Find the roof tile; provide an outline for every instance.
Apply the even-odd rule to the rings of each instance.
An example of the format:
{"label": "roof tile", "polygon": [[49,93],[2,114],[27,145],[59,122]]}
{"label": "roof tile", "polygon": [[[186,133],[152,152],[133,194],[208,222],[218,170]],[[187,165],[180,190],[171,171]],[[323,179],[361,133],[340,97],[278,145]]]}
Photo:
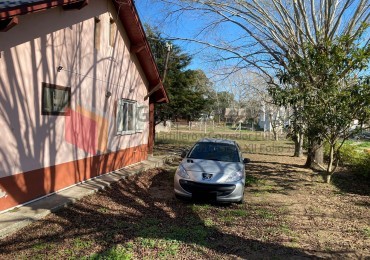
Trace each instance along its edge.
{"label": "roof tile", "polygon": [[16,7],[20,6],[34,3],[39,2],[41,1],[39,0],[26,0],[10,1],[5,0],[0,2],[0,9],[3,9]]}

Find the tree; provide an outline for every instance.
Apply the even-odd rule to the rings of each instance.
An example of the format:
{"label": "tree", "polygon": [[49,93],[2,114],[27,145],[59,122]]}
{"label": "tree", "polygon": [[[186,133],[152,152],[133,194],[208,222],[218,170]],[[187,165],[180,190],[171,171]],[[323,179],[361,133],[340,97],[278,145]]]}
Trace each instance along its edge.
{"label": "tree", "polygon": [[[164,121],[168,119],[177,120],[181,118],[183,119],[192,120],[199,118],[202,113],[209,113],[211,107],[214,102],[212,90],[212,84],[203,71],[199,70],[190,70],[185,68],[192,62],[190,56],[182,51],[180,47],[172,43],[172,47],[167,69],[166,78],[164,84],[169,96],[170,104],[156,104],[156,124]],[[146,31],[148,40],[158,67],[160,71],[163,71],[166,57],[166,40],[161,36],[160,32],[146,25]]]}
{"label": "tree", "polygon": [[261,100],[258,96],[256,97],[251,97],[245,104],[245,108],[247,113],[248,119],[251,124],[251,130],[254,131],[255,129],[255,124],[259,123],[258,122],[258,119],[260,115],[261,111]]}
{"label": "tree", "polygon": [[227,91],[221,91],[216,93],[215,101],[216,100],[214,107],[214,111],[217,111],[216,115],[218,115],[219,122],[220,120],[225,121],[225,117],[224,117],[226,110],[226,108],[230,107],[230,104],[232,104],[235,102],[233,94]]}
{"label": "tree", "polygon": [[[267,88],[266,79],[264,78],[255,71],[251,70],[244,69],[228,75],[226,78],[219,80],[219,84],[222,84],[223,88],[226,92],[230,93],[234,97],[233,102],[229,102],[229,108],[236,113],[241,109],[246,112],[241,116],[252,123],[252,128],[254,128],[254,123],[256,123],[261,111],[263,104],[267,99]],[[219,72],[213,72],[218,76],[230,73],[226,70]],[[236,114],[233,118],[233,124],[235,125],[240,118]]]}
{"label": "tree", "polygon": [[276,100],[285,105],[303,105],[300,112],[307,126],[305,132],[309,140],[326,141],[330,147],[328,164],[326,170],[328,183],[340,160],[340,149],[345,141],[350,135],[351,124],[356,118],[363,125],[370,117],[370,90],[368,69],[370,60],[370,45],[364,45],[361,39],[367,26],[365,24],[356,36],[345,35],[338,37],[333,40],[327,40],[318,46],[308,42],[303,49],[307,58],[297,56],[289,63],[289,69],[280,73],[280,79],[284,82],[296,87],[283,89],[275,87],[271,92]]}
{"label": "tree", "polygon": [[[211,47],[219,52],[214,59],[218,62],[222,61],[233,66],[233,71],[237,71],[242,68],[255,67],[266,76],[271,87],[280,85],[276,80],[276,71],[290,69],[289,65],[291,61],[297,58],[307,59],[305,48],[307,43],[317,46],[321,46],[327,41],[331,41],[342,34],[351,37],[358,34],[361,29],[361,22],[369,21],[370,11],[368,0],[333,0],[329,1],[319,0],[274,0],[264,1],[248,0],[244,1],[234,0],[223,1],[219,0],[204,1],[200,0],[161,0],[167,4],[168,17],[184,16],[186,12],[196,13],[200,24],[203,24],[193,38],[186,38],[172,37],[194,42]],[[293,122],[297,124],[292,129],[297,140],[296,144],[300,145],[302,138],[302,130],[310,126],[301,121],[299,114],[301,110],[300,105],[293,108],[298,116]],[[309,140],[310,145],[310,151],[307,162],[313,161],[319,146],[315,140]],[[220,29],[223,34],[212,33]],[[369,43],[369,36],[364,45]],[[233,33],[225,33],[228,29]]]}

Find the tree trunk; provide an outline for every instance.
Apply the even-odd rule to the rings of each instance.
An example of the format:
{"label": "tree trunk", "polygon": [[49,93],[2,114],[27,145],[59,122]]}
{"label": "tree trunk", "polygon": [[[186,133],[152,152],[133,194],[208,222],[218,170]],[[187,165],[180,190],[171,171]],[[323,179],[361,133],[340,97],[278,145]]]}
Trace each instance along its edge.
{"label": "tree trunk", "polygon": [[306,162],[305,166],[313,169],[316,164],[322,165],[323,163],[323,147],[322,142],[314,141],[310,141],[309,144],[308,153]]}
{"label": "tree trunk", "polygon": [[296,137],[297,138],[294,138],[295,147],[294,156],[295,157],[302,157],[303,155],[303,142],[304,138],[303,134],[299,134],[299,132]]}
{"label": "tree trunk", "polygon": [[331,179],[332,171],[333,173],[332,169],[334,157],[334,149],[333,145],[330,145],[329,160],[327,168],[326,183],[330,183]]}
{"label": "tree trunk", "polygon": [[270,130],[270,132],[272,127],[272,130],[275,142],[276,141],[278,141],[277,128],[276,130],[277,126],[273,123],[271,122],[274,122],[271,114],[269,115],[270,127],[271,125]]}
{"label": "tree trunk", "polygon": [[329,160],[327,168],[327,172],[329,175],[332,171],[333,158],[334,156],[333,157],[334,153],[334,148],[331,144],[330,147],[329,156]]}
{"label": "tree trunk", "polygon": [[314,148],[316,148],[314,154],[314,158],[316,163],[322,165],[323,165],[324,161],[324,150],[322,142],[315,144],[318,145]]}
{"label": "tree trunk", "polygon": [[332,174],[327,174],[326,179],[326,183],[329,183],[327,184],[331,183],[331,178]]}
{"label": "tree trunk", "polygon": [[274,127],[272,128],[274,139],[274,141],[278,141],[278,136],[275,128]]}

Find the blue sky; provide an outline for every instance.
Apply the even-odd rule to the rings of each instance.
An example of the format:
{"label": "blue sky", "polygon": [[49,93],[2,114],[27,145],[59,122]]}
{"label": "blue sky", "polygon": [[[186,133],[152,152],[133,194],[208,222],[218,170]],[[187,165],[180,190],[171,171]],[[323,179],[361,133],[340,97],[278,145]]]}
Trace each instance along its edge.
{"label": "blue sky", "polygon": [[[153,26],[158,26],[161,32],[163,32],[165,37],[176,36],[174,37],[192,38],[193,34],[194,28],[199,28],[203,24],[200,20],[195,17],[189,17],[189,14],[183,15],[179,19],[175,20],[169,21],[164,22],[164,15],[162,11],[164,8],[163,4],[149,0],[139,0],[134,2],[135,3],[141,20],[143,24],[147,23]],[[183,41],[174,41],[174,43],[181,47],[186,53],[190,54],[193,58],[189,68],[192,69],[201,69],[207,72],[212,65],[205,60],[203,56],[204,51],[200,51],[205,47],[197,44]]]}
{"label": "blue sky", "polygon": [[[194,32],[199,31],[198,29],[203,27],[207,22],[208,17],[204,16],[198,17],[194,13],[190,12],[182,13],[177,19],[165,20],[164,4],[160,1],[152,0],[136,0],[135,3],[141,20],[143,24],[146,23],[157,27],[162,32],[164,37],[194,38]],[[215,68],[215,64],[211,62],[207,62],[206,54],[212,54],[214,59],[221,55],[229,55],[213,49],[207,48],[198,44],[181,41],[175,41],[175,44],[179,45],[184,51],[193,57],[190,69],[202,69],[210,77],[214,68]],[[248,38],[237,39],[237,37],[241,37],[245,35],[245,31],[243,31],[234,25],[224,24],[209,34],[204,34],[200,37],[198,39],[210,42],[215,42],[215,39],[226,39],[227,41],[231,41],[235,40],[234,44],[242,46],[248,44],[249,40]],[[235,59],[230,59],[232,60],[220,65],[225,66],[235,63]],[[351,7],[346,14],[347,17],[349,15],[354,11]],[[366,36],[370,35],[370,28],[367,32]],[[209,40],[205,37],[212,37],[213,39]],[[244,50],[250,51],[249,47]]]}
{"label": "blue sky", "polygon": [[[150,0],[137,0],[135,3],[137,9],[141,20],[143,24],[147,23],[153,26],[157,26],[162,33],[164,37],[194,38],[194,32],[200,31],[203,26],[209,22],[206,17],[198,17],[194,14],[190,12],[182,13],[177,19],[169,20],[164,18],[165,14],[163,10],[165,7],[160,1]],[[217,76],[220,67],[226,67],[230,68],[235,62],[235,60],[231,60],[227,62],[222,61],[222,62],[216,65],[214,60],[221,55],[227,56],[228,54],[214,49],[206,46],[186,41],[179,41],[174,41],[174,43],[182,48],[184,52],[192,56],[192,62],[188,68],[193,70],[200,69],[204,71],[208,77],[214,84],[214,88],[219,91],[225,91],[229,81],[222,80],[223,76]],[[210,38],[226,38],[229,40],[239,36],[241,31],[236,27],[228,24],[229,25],[223,25],[218,27],[218,30],[214,30],[209,34]],[[205,36],[198,37],[198,39],[211,42],[215,42],[214,39],[210,40],[202,37],[207,37],[207,33]],[[244,43],[247,39],[243,39]]]}

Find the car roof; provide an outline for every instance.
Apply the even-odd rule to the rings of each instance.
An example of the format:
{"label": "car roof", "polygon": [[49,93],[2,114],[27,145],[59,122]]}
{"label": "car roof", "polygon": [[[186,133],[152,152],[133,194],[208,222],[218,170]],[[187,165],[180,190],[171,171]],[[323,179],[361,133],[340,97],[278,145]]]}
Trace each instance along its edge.
{"label": "car roof", "polygon": [[200,140],[199,139],[198,143],[202,142],[205,143],[219,143],[223,144],[236,145],[236,142],[232,140],[225,139],[209,138],[204,138]]}

